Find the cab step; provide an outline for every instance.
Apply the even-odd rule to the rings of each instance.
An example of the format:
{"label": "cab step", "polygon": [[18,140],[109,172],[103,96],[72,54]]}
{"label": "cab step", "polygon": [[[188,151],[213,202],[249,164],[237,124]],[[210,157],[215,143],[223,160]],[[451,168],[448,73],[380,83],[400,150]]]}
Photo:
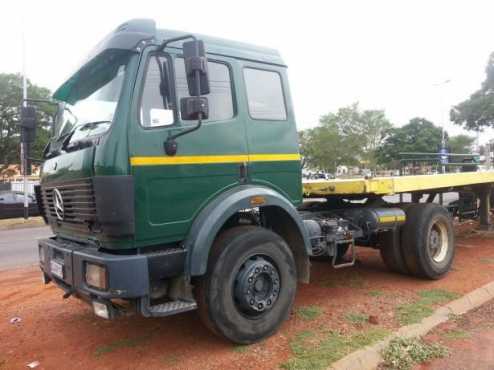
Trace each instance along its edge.
{"label": "cab step", "polygon": [[332,259],[332,265],[334,269],[349,267],[354,266],[356,261],[356,255],[355,244],[352,240],[350,243],[351,255],[351,260],[340,263],[337,262],[337,254],[335,253]]}
{"label": "cab step", "polygon": [[180,313],[189,311],[197,309],[197,304],[194,300],[192,302],[180,300],[176,300],[155,305],[150,305],[149,301],[143,304],[141,301],[141,312],[143,316],[150,317],[162,317]]}

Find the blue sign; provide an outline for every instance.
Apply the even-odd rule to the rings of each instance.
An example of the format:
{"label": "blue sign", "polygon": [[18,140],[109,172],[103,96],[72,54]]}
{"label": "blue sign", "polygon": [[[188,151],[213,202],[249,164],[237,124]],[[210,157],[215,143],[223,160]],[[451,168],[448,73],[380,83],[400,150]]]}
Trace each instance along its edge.
{"label": "blue sign", "polygon": [[440,158],[440,163],[444,165],[444,164],[448,164],[448,158],[449,158],[448,154],[448,150],[446,148],[442,148],[439,150]]}

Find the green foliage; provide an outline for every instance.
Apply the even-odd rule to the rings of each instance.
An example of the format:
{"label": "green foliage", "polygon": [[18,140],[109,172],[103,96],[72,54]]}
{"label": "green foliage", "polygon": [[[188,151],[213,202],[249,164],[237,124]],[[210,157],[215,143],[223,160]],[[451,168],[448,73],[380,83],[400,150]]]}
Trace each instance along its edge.
{"label": "green foliage", "polygon": [[396,338],[391,341],[387,348],[383,350],[384,367],[389,369],[398,370],[410,370],[414,364],[418,364],[437,358],[444,357],[449,352],[446,348],[437,344],[430,344],[416,338]]}
{"label": "green foliage", "polygon": [[338,360],[353,351],[381,340],[386,337],[389,333],[386,329],[380,328],[374,328],[351,335],[344,335],[334,331],[324,334],[322,339],[316,337],[314,333],[309,331],[305,331],[297,334],[290,344],[294,357],[287,362],[281,365],[282,368],[289,370],[302,370],[310,369],[312,370],[325,369],[332,363]]}
{"label": "green foliage", "polygon": [[432,289],[430,290],[423,290],[418,293],[420,297],[418,301],[412,303],[400,305],[396,308],[397,318],[401,325],[407,325],[417,323],[433,313],[433,305],[447,302],[459,297],[459,294],[440,289]]}
{"label": "green foliage", "polygon": [[[18,74],[0,74],[0,164],[19,163],[19,138],[20,130],[18,125],[20,117],[19,107],[21,106],[22,98],[22,77]],[[38,110],[38,117],[37,136],[33,148],[31,156],[36,158],[40,158],[44,147],[48,141],[50,134],[51,116],[54,112],[54,108],[43,103]],[[45,88],[37,86],[28,81],[28,97],[32,99],[50,99],[50,91]]]}
{"label": "green foliage", "polygon": [[360,324],[364,323],[368,321],[369,316],[361,313],[351,312],[350,312],[345,315],[345,319],[350,322],[354,324]]}
{"label": "green foliage", "polygon": [[341,164],[350,165],[357,165],[361,163],[371,167],[375,165],[375,152],[382,140],[384,134],[391,126],[383,111],[375,110],[360,111],[357,103],[350,106],[341,108],[335,113],[329,113],[321,117],[317,127],[303,131],[299,134],[300,150],[304,158],[305,164],[311,167],[331,172],[335,172],[337,166]]}
{"label": "green foliage", "polygon": [[471,153],[471,147],[475,139],[472,137],[465,135],[458,135],[449,138],[447,144],[450,153],[462,154],[465,153]]}
{"label": "green foliage", "polygon": [[304,320],[312,320],[316,318],[321,315],[322,311],[321,307],[314,305],[310,305],[312,306],[303,306],[298,308],[297,311],[297,316]]}
{"label": "green foliage", "polygon": [[490,55],[486,69],[486,79],[482,84],[480,89],[473,93],[470,98],[460,103],[451,109],[450,113],[450,117],[453,122],[470,130],[481,130],[483,127],[494,126],[494,52]]}
{"label": "green foliage", "polygon": [[404,152],[436,152],[440,147],[442,135],[442,130],[431,122],[423,118],[412,118],[408,124],[402,127],[389,129],[386,137],[382,145],[377,149],[376,154],[378,163],[386,165],[390,165],[395,161],[399,160],[399,153]]}

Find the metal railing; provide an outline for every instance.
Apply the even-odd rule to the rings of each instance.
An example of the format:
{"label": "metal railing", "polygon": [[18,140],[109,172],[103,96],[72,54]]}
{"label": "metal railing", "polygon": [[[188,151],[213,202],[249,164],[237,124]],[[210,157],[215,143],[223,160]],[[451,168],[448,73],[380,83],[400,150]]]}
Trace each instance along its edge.
{"label": "metal railing", "polygon": [[401,176],[405,175],[428,174],[435,173],[458,172],[457,170],[460,166],[460,172],[472,171],[476,171],[479,163],[480,155],[476,153],[465,153],[461,154],[455,153],[429,153],[403,152],[399,153],[400,159],[399,158],[400,164],[399,168]]}

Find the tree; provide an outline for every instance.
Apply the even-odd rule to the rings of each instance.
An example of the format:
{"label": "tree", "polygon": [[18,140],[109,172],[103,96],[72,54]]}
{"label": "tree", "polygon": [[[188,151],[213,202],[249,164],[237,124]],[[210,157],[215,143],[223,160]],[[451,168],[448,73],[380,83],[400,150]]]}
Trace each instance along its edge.
{"label": "tree", "polygon": [[400,153],[405,152],[425,152],[429,153],[433,152],[437,152],[441,145],[442,133],[441,128],[436,126],[431,122],[423,118],[413,118],[404,127],[388,129],[387,136],[382,145],[378,148],[376,152],[378,163],[389,166],[393,161],[397,161],[400,157]]}
{"label": "tree", "polygon": [[472,94],[469,99],[466,100],[453,107],[450,112],[451,121],[470,130],[481,130],[483,127],[494,126],[494,51],[490,56],[486,69],[486,79],[482,84],[480,89]]}
{"label": "tree", "polygon": [[475,139],[467,135],[456,135],[458,136],[453,136],[448,139],[447,145],[450,153],[454,153],[458,154],[469,153],[471,152],[471,147]]}
{"label": "tree", "polygon": [[[0,164],[6,165],[10,163],[20,163],[19,146],[20,130],[19,126],[20,114],[20,108],[22,100],[22,77],[18,74],[6,74],[0,73]],[[33,143],[31,157],[40,158],[44,147],[48,141],[50,134],[51,116],[54,112],[54,108],[43,103],[38,110],[37,117],[38,123],[36,141]],[[35,85],[28,81],[28,97],[34,99],[49,99],[51,94],[48,89]]]}
{"label": "tree", "polygon": [[304,158],[304,163],[311,167],[331,172],[335,171],[337,166],[341,164],[350,165],[358,165],[364,162],[368,165],[373,165],[375,161],[375,152],[382,139],[384,134],[391,126],[383,111],[372,110],[360,111],[357,103],[350,106],[341,108],[335,113],[329,113],[321,117],[317,127],[303,131],[299,135],[301,151]]}

